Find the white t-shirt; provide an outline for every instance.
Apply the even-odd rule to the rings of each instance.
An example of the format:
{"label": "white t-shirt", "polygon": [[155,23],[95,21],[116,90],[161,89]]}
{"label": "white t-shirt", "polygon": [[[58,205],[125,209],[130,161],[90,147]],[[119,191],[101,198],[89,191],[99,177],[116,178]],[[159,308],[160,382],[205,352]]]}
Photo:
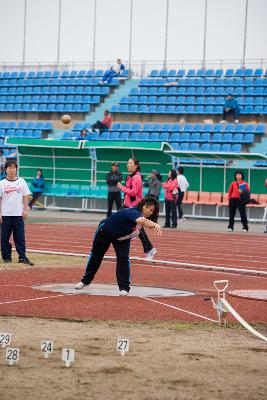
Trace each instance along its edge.
{"label": "white t-shirt", "polygon": [[178,182],[178,186],[181,191],[181,192],[185,192],[189,187],[189,184],[185,176],[183,175],[178,175],[177,178]]}
{"label": "white t-shirt", "polygon": [[1,212],[2,216],[22,216],[23,212],[23,197],[29,195],[30,191],[27,184],[23,178],[17,178],[16,180],[12,181],[6,179],[0,180],[0,186],[1,208]]}

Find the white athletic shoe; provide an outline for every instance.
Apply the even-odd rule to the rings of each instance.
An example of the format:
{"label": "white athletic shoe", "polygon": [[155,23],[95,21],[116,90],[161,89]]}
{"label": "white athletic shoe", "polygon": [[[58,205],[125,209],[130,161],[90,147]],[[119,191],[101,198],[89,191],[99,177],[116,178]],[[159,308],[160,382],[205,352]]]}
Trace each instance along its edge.
{"label": "white athletic shoe", "polygon": [[147,253],[146,258],[147,259],[153,259],[154,256],[157,252],[158,251],[154,248],[153,248]]}
{"label": "white athletic shoe", "polygon": [[233,232],[233,229],[232,228],[228,228],[228,232]]}
{"label": "white athletic shoe", "polygon": [[128,291],[124,290],[120,290],[119,292],[119,296],[126,296],[130,293]]}
{"label": "white athletic shoe", "polygon": [[243,227],[242,232],[243,232],[247,233],[248,231],[248,229],[244,228]]}
{"label": "white athletic shoe", "polygon": [[226,123],[228,121],[224,120],[221,120],[220,123]]}
{"label": "white athletic shoe", "polygon": [[239,120],[238,119],[234,119],[236,120],[233,122],[238,123],[239,123]]}
{"label": "white athletic shoe", "polygon": [[75,285],[75,289],[78,290],[83,289],[85,285],[84,283],[80,281],[80,282]]}

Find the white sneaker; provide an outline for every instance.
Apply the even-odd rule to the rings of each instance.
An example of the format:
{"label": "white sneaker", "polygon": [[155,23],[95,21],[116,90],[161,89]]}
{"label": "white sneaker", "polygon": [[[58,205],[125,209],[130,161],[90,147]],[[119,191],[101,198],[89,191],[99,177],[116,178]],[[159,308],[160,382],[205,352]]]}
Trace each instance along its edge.
{"label": "white sneaker", "polygon": [[228,232],[233,232],[233,229],[232,228],[228,228]]}
{"label": "white sneaker", "polygon": [[233,122],[238,123],[239,123],[239,120],[238,119],[234,119],[236,120]]}
{"label": "white sneaker", "polygon": [[244,228],[243,227],[242,232],[246,232],[247,234],[248,230],[249,229]]}
{"label": "white sneaker", "polygon": [[128,291],[124,290],[120,290],[119,292],[119,296],[126,296],[130,293]]}
{"label": "white sneaker", "polygon": [[75,289],[78,290],[83,289],[85,285],[84,283],[80,281],[80,282],[75,285]]}
{"label": "white sneaker", "polygon": [[221,120],[220,123],[226,123],[228,121],[224,120]]}
{"label": "white sneaker", "polygon": [[154,256],[157,252],[158,251],[154,248],[153,248],[147,253],[146,258],[147,259],[153,259]]}

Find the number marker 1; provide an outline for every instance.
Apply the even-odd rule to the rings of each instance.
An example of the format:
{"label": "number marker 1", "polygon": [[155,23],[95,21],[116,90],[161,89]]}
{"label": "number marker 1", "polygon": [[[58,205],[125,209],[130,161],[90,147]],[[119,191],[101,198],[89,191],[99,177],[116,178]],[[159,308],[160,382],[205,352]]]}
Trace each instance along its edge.
{"label": "number marker 1", "polygon": [[122,357],[123,356],[124,356],[126,352],[129,352],[129,339],[126,339],[118,338],[117,343],[117,351],[119,351]]}
{"label": "number marker 1", "polygon": [[75,355],[75,350],[73,349],[67,348],[63,348],[62,351],[62,360],[64,363],[65,367],[70,367],[71,363],[75,362],[74,361]]}
{"label": "number marker 1", "polygon": [[52,354],[53,350],[53,342],[49,340],[43,340],[41,343],[41,352],[45,355],[43,356],[47,359],[49,356],[49,354]]}
{"label": "number marker 1", "polygon": [[10,345],[11,343],[11,334],[9,333],[4,332],[0,332],[0,347],[5,348],[5,347]]}
{"label": "number marker 1", "polygon": [[6,352],[6,360],[10,366],[11,366],[19,361],[19,356],[20,350],[17,348],[15,348],[7,347]]}

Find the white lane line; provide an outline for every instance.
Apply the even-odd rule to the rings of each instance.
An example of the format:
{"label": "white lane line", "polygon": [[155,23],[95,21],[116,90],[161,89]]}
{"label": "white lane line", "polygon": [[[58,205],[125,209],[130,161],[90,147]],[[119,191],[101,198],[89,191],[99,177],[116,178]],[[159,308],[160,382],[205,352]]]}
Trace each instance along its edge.
{"label": "white lane line", "polygon": [[72,296],[76,294],[68,293],[70,294],[65,294],[49,296],[34,298],[25,299],[17,300],[12,301],[0,302],[0,305],[12,304],[17,303],[27,302],[41,300],[53,298],[68,296]]}
{"label": "white lane line", "polygon": [[213,322],[218,323],[218,320],[214,320],[205,316],[197,314],[181,308],[165,303],[159,301],[146,297],[140,296],[140,298],[142,298],[148,301],[149,301],[165,306],[176,310],[182,312],[195,316],[196,316],[203,319]]}
{"label": "white lane line", "polygon": [[[200,264],[179,262],[175,261],[159,260],[147,260],[146,258],[138,257],[130,257],[130,261],[141,261],[147,264],[159,264],[164,266],[168,265],[169,266],[175,266],[176,268],[180,268],[204,270],[235,273],[245,275],[243,274],[250,275],[267,276],[267,271],[256,270],[250,269],[238,268],[219,266]],[[59,255],[84,257],[88,258],[89,254],[56,251],[44,250],[40,250],[28,249],[28,252],[51,254]],[[105,256],[103,260],[109,260],[113,261],[116,260],[116,256]]]}

